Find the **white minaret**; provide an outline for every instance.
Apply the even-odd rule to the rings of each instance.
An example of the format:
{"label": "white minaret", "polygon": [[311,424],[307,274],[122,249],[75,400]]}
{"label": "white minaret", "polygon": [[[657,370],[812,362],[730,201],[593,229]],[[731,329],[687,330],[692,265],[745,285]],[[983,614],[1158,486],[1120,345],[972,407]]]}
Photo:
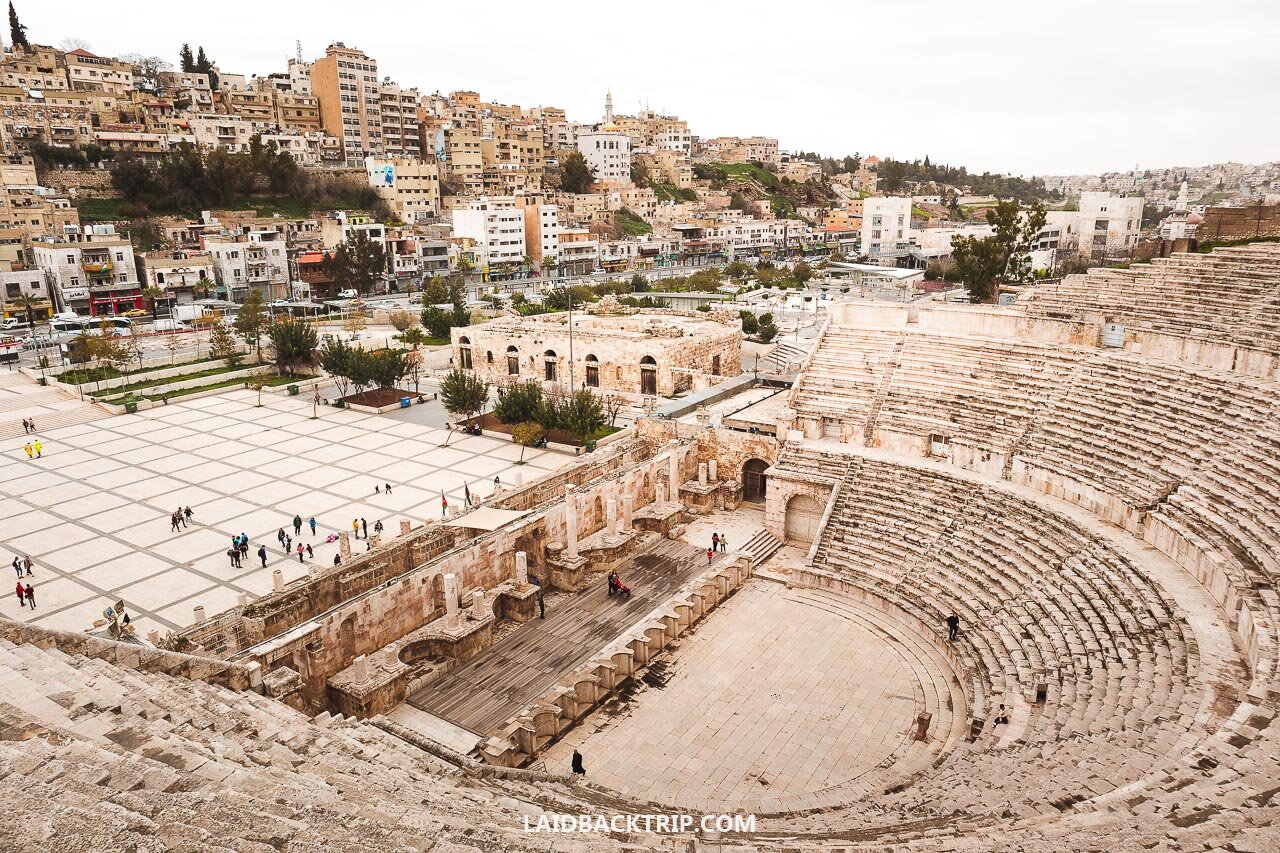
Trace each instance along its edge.
{"label": "white minaret", "polygon": [[608,91],[606,95],[604,121],[605,124],[613,124],[613,109],[612,104],[611,91]]}
{"label": "white minaret", "polygon": [[1182,181],[1176,203],[1175,210],[1181,211],[1185,211],[1189,209],[1189,190],[1187,181]]}

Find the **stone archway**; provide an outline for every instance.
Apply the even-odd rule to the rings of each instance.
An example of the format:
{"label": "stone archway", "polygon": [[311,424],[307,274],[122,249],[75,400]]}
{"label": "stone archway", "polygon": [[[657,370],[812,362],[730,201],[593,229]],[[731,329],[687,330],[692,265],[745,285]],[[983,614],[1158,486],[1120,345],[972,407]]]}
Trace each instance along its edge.
{"label": "stone archway", "polygon": [[824,510],[823,504],[809,495],[799,494],[791,498],[786,507],[785,521],[786,541],[790,544],[805,546],[812,544],[817,534]]}
{"label": "stone archway", "polygon": [[656,360],[650,356],[645,356],[641,359],[640,368],[640,393],[644,395],[657,396],[657,369]]}
{"label": "stone archway", "polygon": [[756,458],[751,458],[744,463],[742,473],[742,498],[744,502],[763,504],[766,498],[767,480],[765,472],[769,466],[769,462]]}

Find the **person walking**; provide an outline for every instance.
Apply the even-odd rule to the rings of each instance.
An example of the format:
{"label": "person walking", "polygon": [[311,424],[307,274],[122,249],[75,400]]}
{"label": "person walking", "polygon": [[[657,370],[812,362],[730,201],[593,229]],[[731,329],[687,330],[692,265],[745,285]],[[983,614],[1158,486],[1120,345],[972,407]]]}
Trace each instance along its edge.
{"label": "person walking", "polygon": [[295,536],[300,536],[302,525],[302,520],[300,516],[295,514],[293,521],[293,525],[295,533]]}
{"label": "person walking", "polygon": [[[43,446],[42,441],[37,437],[34,443],[34,447],[35,453],[37,458],[41,458]],[[32,606],[34,610],[34,603]]]}
{"label": "person walking", "polygon": [[240,536],[240,549],[242,557],[248,558],[249,546],[247,534],[243,530]]}
{"label": "person walking", "polygon": [[20,607],[24,604],[25,588],[20,580],[18,580],[16,588],[16,593]]}
{"label": "person walking", "polygon": [[26,587],[25,596],[30,609],[34,610],[36,607],[34,585],[29,583]]}
{"label": "person walking", "polygon": [[179,523],[179,514],[174,512],[171,516],[171,532],[180,532]]}
{"label": "person walking", "polygon": [[30,418],[28,421],[29,427],[32,434],[36,433],[37,429],[36,424],[35,426],[34,418]]}
{"label": "person walking", "polygon": [[363,538],[368,539],[368,529],[367,520],[361,516],[360,521],[363,532]]}
{"label": "person walking", "polygon": [[307,554],[307,559],[314,559],[314,552],[312,546],[309,544],[307,544],[305,549]]}
{"label": "person walking", "polygon": [[375,495],[380,494],[381,492],[381,485],[376,483],[375,484]]}
{"label": "person walking", "polygon": [[727,552],[727,542],[726,537],[722,534],[720,534],[720,549],[722,553]]}
{"label": "person walking", "polygon": [[299,543],[296,548],[298,559],[300,564],[304,562],[303,554],[305,549],[303,544]]}
{"label": "person walking", "polygon": [[390,483],[384,483],[384,489],[385,493],[389,495],[392,494],[392,488]]}
{"label": "person walking", "polygon": [[720,539],[718,533],[713,532],[712,537],[712,551],[718,551],[719,547]]}
{"label": "person walking", "polygon": [[183,512],[182,507],[179,507],[174,514],[183,527],[184,529],[187,525],[187,521]]}
{"label": "person walking", "polygon": [[308,521],[313,538],[316,534],[317,530],[317,522],[314,517],[310,517],[309,522]]}
{"label": "person walking", "polygon": [[30,432],[29,423],[27,419],[23,417],[22,422],[22,426],[24,430],[24,434],[29,434]]}
{"label": "person walking", "polygon": [[19,557],[15,556],[11,564],[15,571],[17,577],[20,581],[23,575],[21,563]]}
{"label": "person walking", "polygon": [[184,516],[187,522],[191,522],[194,514],[190,506],[186,506],[183,511]]}
{"label": "person walking", "polygon": [[501,484],[500,475],[495,475],[494,480],[494,492],[495,494],[501,489]]}
{"label": "person walking", "polygon": [[957,637],[959,626],[959,618],[953,613],[946,617],[946,623],[948,627],[948,635],[949,641],[955,641]]}
{"label": "person walking", "polygon": [[283,546],[285,538],[285,534],[282,527],[278,529],[277,536],[278,542]]}
{"label": "person walking", "polygon": [[239,553],[236,547],[232,547],[227,550],[227,554],[229,558],[231,568],[239,568]]}
{"label": "person walking", "polygon": [[29,460],[33,458],[33,445],[29,440],[24,446],[24,450]]}
{"label": "person walking", "polygon": [[33,561],[29,555],[23,555],[23,564],[26,576],[31,577],[33,576],[32,565],[33,567]]}
{"label": "person walking", "polygon": [[713,553],[712,549],[708,548],[706,552],[707,557],[708,561],[708,566],[712,565],[713,557]]}
{"label": "person walking", "polygon": [[585,770],[583,762],[583,757],[576,748],[573,751],[571,759],[571,769],[574,774],[585,776]]}
{"label": "person walking", "polygon": [[267,552],[265,546],[260,545],[257,554],[261,561],[262,567],[265,568],[267,567]]}
{"label": "person walking", "polygon": [[293,541],[291,536],[286,535],[285,541],[283,544],[283,549],[287,557],[292,550],[293,550],[292,545],[293,545]]}
{"label": "person walking", "polygon": [[375,522],[374,529],[375,533],[380,535],[383,531],[384,527],[380,519]]}

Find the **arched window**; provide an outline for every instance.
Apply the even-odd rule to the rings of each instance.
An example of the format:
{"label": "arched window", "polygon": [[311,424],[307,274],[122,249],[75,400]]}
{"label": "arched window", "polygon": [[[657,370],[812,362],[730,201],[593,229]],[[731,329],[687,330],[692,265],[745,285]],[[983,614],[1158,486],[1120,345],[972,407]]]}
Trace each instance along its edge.
{"label": "arched window", "polygon": [[593,354],[589,354],[586,358],[586,385],[592,387],[599,387],[599,366],[598,359]]}
{"label": "arched window", "polygon": [[509,346],[506,351],[507,365],[508,375],[514,376],[518,376],[520,372],[519,363],[519,355],[518,348],[514,346]]}
{"label": "arched window", "polygon": [[469,338],[464,336],[459,338],[459,366],[463,369],[472,369],[472,359],[471,348]]}
{"label": "arched window", "polygon": [[553,382],[557,380],[557,372],[558,358],[555,352],[549,349],[544,354],[544,380]]}
{"label": "arched window", "polygon": [[486,351],[486,363],[492,365],[494,360],[492,351]]}

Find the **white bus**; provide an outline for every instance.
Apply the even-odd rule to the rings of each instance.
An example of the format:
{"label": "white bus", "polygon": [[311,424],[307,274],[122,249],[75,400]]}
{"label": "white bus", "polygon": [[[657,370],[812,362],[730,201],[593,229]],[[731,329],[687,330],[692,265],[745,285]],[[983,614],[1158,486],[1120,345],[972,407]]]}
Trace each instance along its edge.
{"label": "white bus", "polygon": [[104,316],[96,317],[54,318],[50,323],[50,329],[53,334],[70,334],[74,335],[82,333],[97,334],[102,331],[104,324],[107,330],[121,335],[132,335],[134,330],[133,323],[129,318],[121,317]]}

